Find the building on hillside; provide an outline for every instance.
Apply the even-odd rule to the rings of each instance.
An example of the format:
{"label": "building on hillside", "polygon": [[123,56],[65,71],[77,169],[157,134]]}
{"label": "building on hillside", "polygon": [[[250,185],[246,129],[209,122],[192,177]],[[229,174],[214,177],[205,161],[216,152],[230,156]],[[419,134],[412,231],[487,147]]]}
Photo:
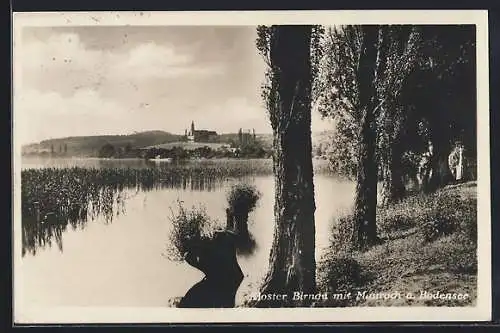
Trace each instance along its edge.
{"label": "building on hillside", "polygon": [[218,135],[216,131],[204,130],[196,130],[195,127],[194,121],[192,121],[190,130],[185,130],[185,134],[187,141],[192,142],[210,142],[217,138]]}
{"label": "building on hillside", "polygon": [[252,129],[252,133],[249,128],[245,133],[241,127],[238,132],[238,143],[241,145],[253,143],[257,142],[256,141],[256,136],[255,129]]}

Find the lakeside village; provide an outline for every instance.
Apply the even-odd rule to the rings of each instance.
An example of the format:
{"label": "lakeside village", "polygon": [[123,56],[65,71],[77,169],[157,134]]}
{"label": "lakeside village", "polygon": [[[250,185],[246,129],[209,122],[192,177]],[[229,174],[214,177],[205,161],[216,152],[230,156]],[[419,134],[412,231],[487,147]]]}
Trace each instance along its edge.
{"label": "lakeside village", "polygon": [[266,158],[271,156],[270,151],[265,149],[260,141],[258,140],[254,129],[245,132],[240,128],[237,135],[219,135],[216,131],[208,130],[197,130],[193,120],[189,130],[186,129],[182,141],[168,143],[139,148],[141,158],[171,161],[172,160],[195,159],[226,158]]}
{"label": "lakeside village", "polygon": [[254,130],[240,128],[237,133],[219,134],[214,130],[196,129],[195,121],[192,121],[189,129],[185,129],[183,135],[172,134],[160,131],[144,132],[121,136],[101,136],[75,137],[47,140],[23,148],[23,155],[29,155],[55,157],[75,157],[124,158],[138,158],[157,161],[168,161],[192,159],[231,158],[270,158],[273,150],[263,137],[258,137]]}

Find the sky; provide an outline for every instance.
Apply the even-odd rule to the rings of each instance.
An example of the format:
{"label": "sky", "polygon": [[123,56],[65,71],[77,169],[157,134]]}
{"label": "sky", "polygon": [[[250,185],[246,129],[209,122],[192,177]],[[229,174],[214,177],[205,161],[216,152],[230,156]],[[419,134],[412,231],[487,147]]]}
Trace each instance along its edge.
{"label": "sky", "polygon": [[[257,133],[272,133],[260,94],[260,86],[263,81],[265,66],[255,47],[256,27],[236,26],[77,26],[71,27],[24,27],[22,31],[21,47],[14,60],[21,63],[20,89],[16,91],[14,109],[18,132],[15,137],[23,144],[59,137],[90,135],[125,134],[149,130],[162,130],[182,135],[194,120],[197,128],[214,130],[220,133],[237,132],[239,128],[250,129],[254,128]],[[331,128],[331,123],[322,120],[317,112],[313,112],[312,129],[318,131]]]}

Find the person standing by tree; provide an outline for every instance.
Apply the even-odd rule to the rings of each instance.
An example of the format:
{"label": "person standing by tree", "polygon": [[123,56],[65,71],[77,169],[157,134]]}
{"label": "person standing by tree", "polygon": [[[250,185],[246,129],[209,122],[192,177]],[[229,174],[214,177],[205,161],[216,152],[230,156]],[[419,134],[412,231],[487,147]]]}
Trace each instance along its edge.
{"label": "person standing by tree", "polygon": [[430,191],[432,185],[434,158],[435,160],[434,147],[431,141],[429,139],[426,151],[422,153],[418,168],[417,177],[420,186],[422,190],[426,193]]}
{"label": "person standing by tree", "polygon": [[448,165],[455,181],[460,181],[464,179],[465,173],[464,145],[460,142],[456,142],[454,149],[451,152],[448,157]]}

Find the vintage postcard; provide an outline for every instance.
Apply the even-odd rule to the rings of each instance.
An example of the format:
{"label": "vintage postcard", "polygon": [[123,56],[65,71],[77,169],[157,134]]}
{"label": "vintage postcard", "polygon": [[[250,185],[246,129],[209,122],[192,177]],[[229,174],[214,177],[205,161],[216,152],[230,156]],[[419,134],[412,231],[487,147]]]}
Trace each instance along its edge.
{"label": "vintage postcard", "polygon": [[13,278],[14,323],[174,323],[267,322],[465,321],[489,320],[491,316],[488,36],[486,11],[426,11],[131,12],[14,13],[13,64],[14,257]]}

